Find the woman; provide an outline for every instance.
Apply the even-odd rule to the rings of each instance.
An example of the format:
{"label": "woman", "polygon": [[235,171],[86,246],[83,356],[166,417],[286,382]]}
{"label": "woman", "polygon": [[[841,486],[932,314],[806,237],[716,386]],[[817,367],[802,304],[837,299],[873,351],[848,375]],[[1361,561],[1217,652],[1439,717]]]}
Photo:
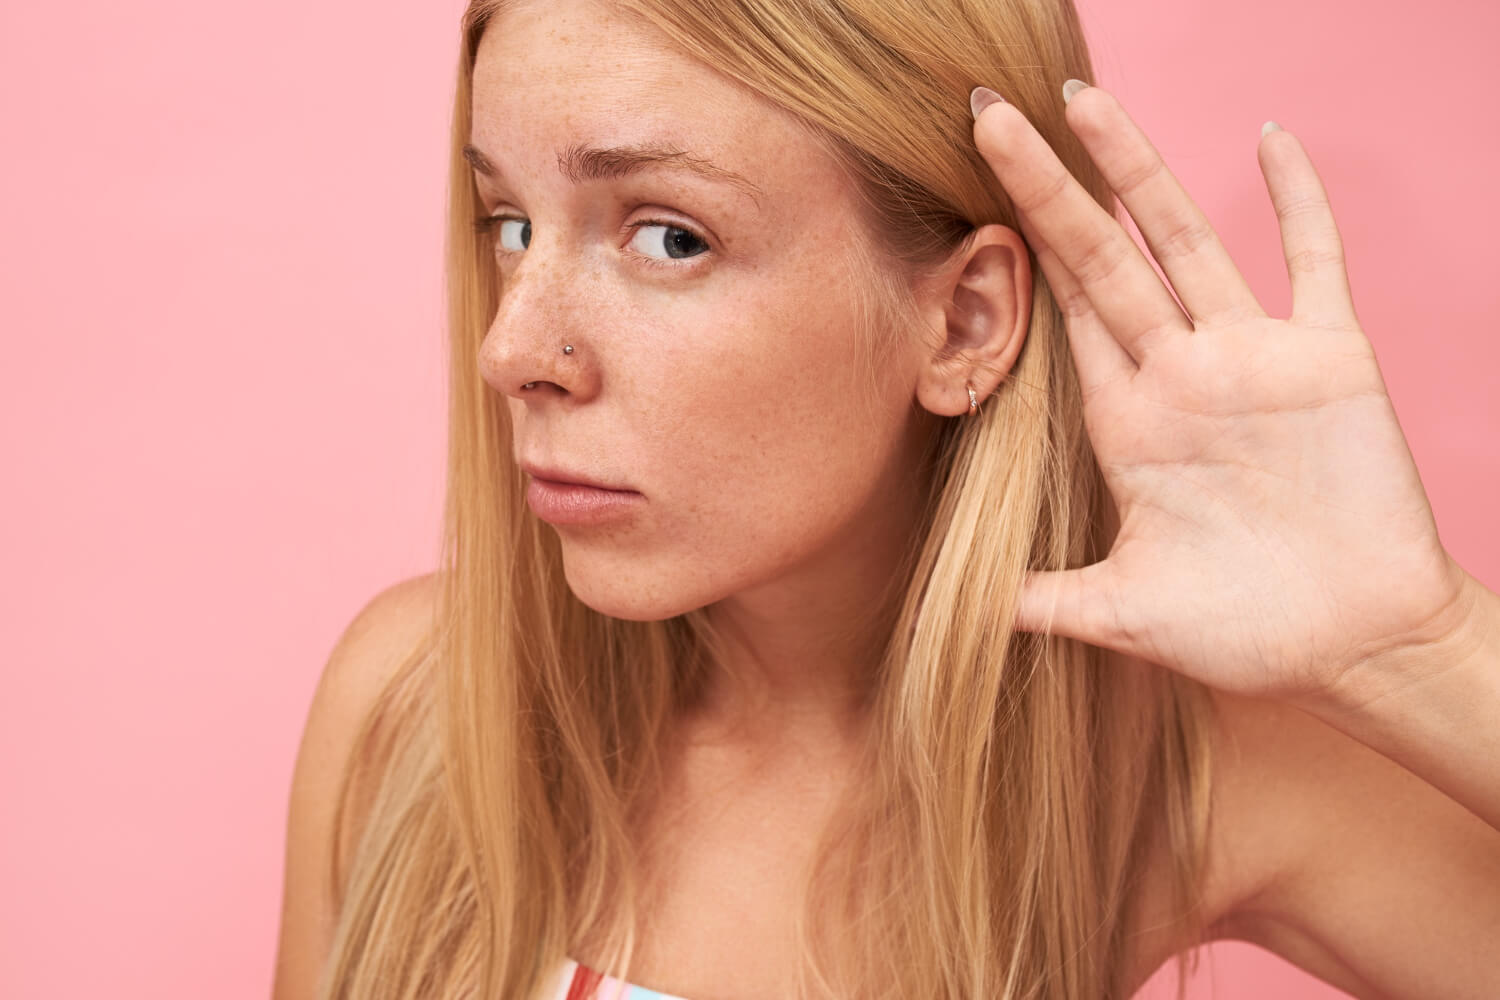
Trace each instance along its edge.
{"label": "woman", "polygon": [[[1202,217],[1110,95],[1072,82],[1093,77],[1075,11],[1065,2],[475,0],[467,11],[453,127],[451,453],[444,568],[377,597],[339,643],[314,703],[295,781],[277,997],[576,997],[603,974],[692,1000],[768,997],[1127,997],[1162,963],[1216,937],[1254,940],[1358,996],[1481,996],[1500,987],[1483,953],[1500,913],[1500,799],[1494,773],[1500,602],[1446,554],[1348,293],[1334,220],[1299,142],[1273,132],[1259,149],[1293,277],[1294,318],[1267,318]],[[1106,209],[1118,191],[1170,280],[1175,298]]]}

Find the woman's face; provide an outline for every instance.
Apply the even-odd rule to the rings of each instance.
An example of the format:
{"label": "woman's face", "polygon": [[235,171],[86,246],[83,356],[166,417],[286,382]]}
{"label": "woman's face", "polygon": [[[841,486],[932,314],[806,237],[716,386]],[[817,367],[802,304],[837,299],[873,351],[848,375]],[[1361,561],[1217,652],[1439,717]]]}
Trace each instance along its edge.
{"label": "woman's face", "polygon": [[[619,515],[587,524],[558,524],[568,582],[581,601],[606,614],[634,620],[660,619],[732,597],[808,614],[831,599],[846,602],[886,583],[897,546],[911,534],[918,488],[914,467],[937,418],[913,405],[920,355],[903,347],[872,388],[860,378],[861,334],[855,323],[855,280],[842,265],[842,249],[857,237],[854,189],[833,163],[784,113],[668,46],[663,36],[590,0],[548,0],[510,7],[486,29],[474,71],[472,143],[484,168],[475,172],[484,215],[512,217],[493,232],[503,296],[477,360],[489,385],[508,399],[518,463],[571,471],[642,495]],[[619,153],[587,153],[616,148],[681,153],[638,165]]]}

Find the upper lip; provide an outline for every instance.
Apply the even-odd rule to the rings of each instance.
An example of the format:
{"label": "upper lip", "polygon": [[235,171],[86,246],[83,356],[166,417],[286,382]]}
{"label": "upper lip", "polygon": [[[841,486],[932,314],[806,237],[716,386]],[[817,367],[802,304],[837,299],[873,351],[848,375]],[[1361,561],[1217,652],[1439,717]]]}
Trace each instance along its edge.
{"label": "upper lip", "polygon": [[534,478],[557,483],[574,484],[615,491],[630,491],[629,487],[621,485],[614,485],[596,480],[584,475],[557,468],[551,468],[526,462],[520,464],[524,471]]}

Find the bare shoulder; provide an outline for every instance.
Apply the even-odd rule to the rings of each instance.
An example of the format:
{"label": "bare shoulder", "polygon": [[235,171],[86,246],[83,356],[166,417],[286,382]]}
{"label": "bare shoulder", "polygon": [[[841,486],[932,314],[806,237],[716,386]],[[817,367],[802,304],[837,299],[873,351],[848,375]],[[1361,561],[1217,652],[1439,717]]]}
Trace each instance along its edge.
{"label": "bare shoulder", "polygon": [[428,633],[437,604],[439,579],[436,573],[428,573],[398,582],[377,593],[355,616],[336,643],[320,683],[320,695],[324,685],[338,692],[361,694],[378,693],[412,647]]}
{"label": "bare shoulder", "polygon": [[[1206,940],[1242,939],[1268,947],[1258,914],[1265,901],[1275,899],[1290,873],[1306,865],[1309,840],[1334,836],[1313,800],[1321,796],[1379,794],[1381,785],[1395,765],[1303,712],[1283,703],[1210,689],[1210,812],[1199,913],[1191,923],[1174,910],[1165,888],[1174,861],[1162,829],[1152,841],[1146,879],[1132,917],[1134,949],[1129,982],[1132,993],[1168,959],[1198,944],[1193,924],[1201,920]],[[1337,969],[1323,968],[1319,974],[1350,991],[1356,984]]]}
{"label": "bare shoulder", "polygon": [[1305,711],[1284,702],[1214,691],[1212,810],[1205,904],[1213,915],[1209,937],[1250,941],[1354,996],[1402,997],[1499,995],[1500,977],[1487,958],[1500,917],[1500,832],[1392,760]]}
{"label": "bare shoulder", "polygon": [[347,760],[359,727],[408,655],[429,634],[436,605],[438,580],[435,574],[427,574],[395,583],[373,596],[348,624],[330,653],[309,708],[294,781],[305,778],[316,783],[318,793],[332,793]]}
{"label": "bare shoulder", "polygon": [[332,649],[308,710],[292,780],[287,826],[283,900],[274,992],[274,1000],[300,1000],[314,996],[318,971],[330,945],[336,917],[331,872],[334,820],[342,777],[360,727],[396,671],[429,631],[437,596],[437,575],[428,574],[399,582],[379,592],[354,616]]}
{"label": "bare shoulder", "polygon": [[[1127,936],[1131,942],[1126,995],[1133,995],[1165,962],[1201,943],[1232,936],[1228,925],[1239,902],[1255,889],[1275,863],[1243,821],[1247,811],[1253,816],[1257,797],[1251,787],[1259,779],[1244,765],[1257,759],[1253,750],[1246,752],[1247,739],[1239,712],[1249,706],[1219,698],[1219,692],[1210,691],[1211,715],[1205,721],[1210,738],[1209,822],[1203,860],[1203,883],[1194,909],[1184,913],[1168,891],[1177,862],[1171,847],[1165,822],[1158,822],[1149,841],[1145,874],[1127,917]],[[1162,668],[1126,657],[1136,668]],[[1118,654],[1109,654],[1118,667],[1123,660]]]}

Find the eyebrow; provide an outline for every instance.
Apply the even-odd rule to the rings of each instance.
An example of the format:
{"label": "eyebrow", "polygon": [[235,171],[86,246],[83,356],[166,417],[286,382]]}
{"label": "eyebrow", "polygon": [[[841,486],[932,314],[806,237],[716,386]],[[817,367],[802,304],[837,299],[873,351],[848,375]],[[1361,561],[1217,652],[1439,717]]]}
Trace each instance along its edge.
{"label": "eyebrow", "polygon": [[[707,179],[728,183],[742,190],[758,203],[763,191],[742,175],[718,166],[709,161],[663,145],[648,144],[602,147],[574,144],[557,156],[558,171],[573,184],[594,181],[621,179],[649,167],[661,165],[689,171]],[[491,160],[473,144],[466,144],[461,153],[475,170],[488,177],[496,177],[499,172]]]}

